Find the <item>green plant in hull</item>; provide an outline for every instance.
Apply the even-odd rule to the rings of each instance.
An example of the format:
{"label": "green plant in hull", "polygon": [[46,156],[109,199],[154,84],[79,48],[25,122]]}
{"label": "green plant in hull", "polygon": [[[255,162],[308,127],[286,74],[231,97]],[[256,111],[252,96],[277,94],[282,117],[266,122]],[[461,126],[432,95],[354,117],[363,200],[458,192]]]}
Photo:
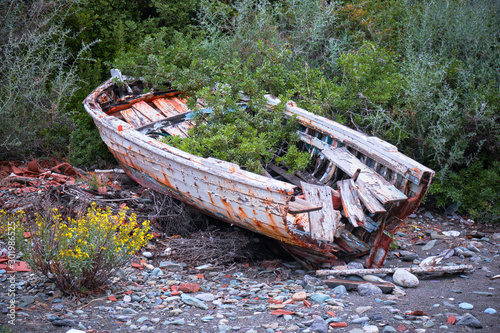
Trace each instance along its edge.
{"label": "green plant in hull", "polygon": [[282,106],[275,107],[272,111],[267,109],[265,100],[252,101],[248,107],[240,106],[235,97],[231,96],[228,87],[223,87],[222,91],[218,91],[215,95],[207,89],[201,91],[200,96],[205,96],[205,99],[211,107],[211,113],[207,114],[202,111],[196,112],[194,120],[197,125],[189,131],[189,137],[182,139],[178,137],[164,137],[162,141],[193,154],[204,157],[213,157],[240,165],[244,169],[258,173],[263,173],[263,166],[273,161],[284,164],[291,172],[298,169],[305,169],[309,163],[309,154],[298,150],[294,144],[299,140],[295,132],[297,128],[295,118],[285,121],[282,114]]}

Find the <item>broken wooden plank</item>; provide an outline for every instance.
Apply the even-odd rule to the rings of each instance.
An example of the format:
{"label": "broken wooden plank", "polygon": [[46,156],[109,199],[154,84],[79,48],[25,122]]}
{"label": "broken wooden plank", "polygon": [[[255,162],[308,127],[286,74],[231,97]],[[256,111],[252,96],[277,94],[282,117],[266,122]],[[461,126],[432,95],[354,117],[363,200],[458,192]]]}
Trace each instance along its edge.
{"label": "broken wooden plank", "polygon": [[384,274],[390,274],[394,273],[398,269],[404,269],[412,273],[428,273],[437,272],[456,273],[470,271],[475,268],[471,265],[456,265],[452,266],[444,266],[422,267],[393,267],[385,268],[363,269],[343,269],[321,270],[316,270],[316,276],[339,275],[343,276],[350,275],[357,275]]}
{"label": "broken wooden plank", "polygon": [[362,208],[361,203],[357,195],[357,190],[352,179],[345,179],[347,180],[338,181],[337,184],[340,191],[340,194],[344,211],[345,214],[349,221],[354,227],[358,227],[364,225],[366,222],[364,213]]}
{"label": "broken wooden plank", "polygon": [[270,170],[274,172],[285,179],[286,180],[296,186],[300,187],[301,185],[301,179],[296,176],[292,174],[287,173],[287,172],[278,166],[274,164],[268,164],[267,167]]}
{"label": "broken wooden plank", "polygon": [[170,100],[167,98],[160,98],[152,101],[155,106],[156,106],[165,116],[170,117],[180,113],[179,112],[172,104],[168,102]]}
{"label": "broken wooden plank", "polygon": [[335,241],[343,250],[347,255],[352,256],[358,256],[366,254],[370,251],[370,247],[350,232],[344,229],[343,229],[338,236]]}
{"label": "broken wooden plank", "polygon": [[382,290],[383,293],[390,293],[395,289],[395,285],[392,283],[387,282],[387,283],[378,282],[360,281],[341,279],[331,278],[323,281],[328,287],[333,288],[337,286],[341,285],[345,286],[347,290],[357,289],[361,285],[369,283],[378,287]]}
{"label": "broken wooden plank", "polygon": [[306,200],[316,205],[322,205],[322,210],[309,212],[310,229],[311,237],[315,239],[333,242],[336,228],[340,221],[340,212],[335,210],[333,207],[331,188],[326,186],[320,186],[309,184],[305,182],[301,182],[301,186],[305,196]]}
{"label": "broken wooden plank", "polygon": [[364,164],[345,148],[332,148],[324,144],[324,149],[320,152],[329,159],[349,176],[353,177],[359,168],[361,170],[355,184],[361,187],[365,187],[370,190],[375,197],[384,204],[391,202],[395,202],[407,199],[406,195],[399,191],[395,186],[391,184],[380,175]]}
{"label": "broken wooden plank", "polygon": [[371,214],[379,213],[383,213],[387,211],[386,210],[383,206],[372,194],[369,190],[362,186],[355,186],[359,198],[363,204]]}
{"label": "broken wooden plank", "polygon": [[165,118],[165,116],[161,114],[155,109],[150,106],[150,105],[143,101],[133,104],[132,109],[142,114],[146,117],[152,122],[161,120]]}
{"label": "broken wooden plank", "polygon": [[315,205],[305,200],[295,197],[294,200],[289,202],[289,208],[288,213],[295,215],[302,213],[305,213],[313,211],[321,210],[323,207],[322,205]]}
{"label": "broken wooden plank", "polygon": [[120,113],[123,117],[129,124],[135,128],[139,128],[150,123],[149,119],[145,118],[142,114],[138,113],[134,110],[131,108],[123,110]]}

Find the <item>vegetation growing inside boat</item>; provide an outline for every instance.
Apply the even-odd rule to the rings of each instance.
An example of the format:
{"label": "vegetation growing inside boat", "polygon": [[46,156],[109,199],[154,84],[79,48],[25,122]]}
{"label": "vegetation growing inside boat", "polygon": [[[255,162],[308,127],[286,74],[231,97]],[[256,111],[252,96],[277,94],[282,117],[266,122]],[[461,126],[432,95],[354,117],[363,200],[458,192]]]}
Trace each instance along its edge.
{"label": "vegetation growing inside boat", "polygon": [[252,172],[263,174],[267,164],[272,162],[286,166],[289,172],[306,169],[310,162],[310,155],[306,152],[299,151],[295,144],[300,140],[296,132],[298,125],[295,118],[284,120],[282,112],[284,105],[279,105],[270,110],[266,108],[266,102],[264,98],[254,99],[244,103],[240,103],[240,96],[234,96],[228,87],[223,87],[214,93],[208,89],[203,89],[197,94],[206,102],[207,108],[195,110],[193,118],[195,126],[189,130],[188,137],[182,138],[175,136],[163,137],[161,141],[193,154],[203,157],[213,157],[237,164],[242,168]]}

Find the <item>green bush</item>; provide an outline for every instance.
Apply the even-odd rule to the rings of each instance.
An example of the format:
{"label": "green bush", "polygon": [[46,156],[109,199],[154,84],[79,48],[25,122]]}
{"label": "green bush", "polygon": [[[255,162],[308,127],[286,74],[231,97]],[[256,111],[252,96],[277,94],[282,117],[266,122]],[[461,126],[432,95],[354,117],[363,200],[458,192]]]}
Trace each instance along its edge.
{"label": "green bush", "polygon": [[88,46],[81,47],[78,53],[72,56],[66,43],[73,37],[73,32],[63,29],[60,23],[68,14],[68,10],[74,7],[76,0],[67,0],[54,3],[43,3],[13,0],[6,0],[0,7],[0,15],[2,19],[0,23],[0,70],[0,117],[4,120],[0,129],[0,158],[16,158],[21,159],[59,152],[65,152],[69,133],[73,127],[72,121],[66,112],[68,103],[78,88],[79,80],[77,73],[77,66]]}

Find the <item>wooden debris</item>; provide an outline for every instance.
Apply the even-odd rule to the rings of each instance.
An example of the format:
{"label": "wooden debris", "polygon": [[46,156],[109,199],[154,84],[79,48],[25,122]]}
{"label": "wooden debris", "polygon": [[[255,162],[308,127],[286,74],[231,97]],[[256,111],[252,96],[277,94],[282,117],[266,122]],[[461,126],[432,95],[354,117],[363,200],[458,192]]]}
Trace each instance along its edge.
{"label": "wooden debris", "polygon": [[455,265],[453,266],[422,267],[396,267],[386,268],[364,269],[344,269],[322,270],[317,270],[316,275],[320,276],[335,275],[339,275],[343,276],[350,275],[358,275],[381,274],[390,274],[394,273],[398,269],[404,269],[412,273],[421,273],[440,272],[453,273],[464,272],[468,271],[473,270],[473,265]]}
{"label": "wooden debris", "polygon": [[354,183],[352,179],[345,179],[347,180],[338,181],[337,183],[339,188],[345,215],[348,217],[350,223],[355,227],[361,226],[366,223],[365,217],[359,198],[358,198]]}
{"label": "wooden debris", "polygon": [[306,200],[316,205],[322,205],[322,210],[314,211],[309,212],[310,229],[311,235],[314,239],[323,240],[330,242],[333,242],[336,228],[340,222],[341,216],[339,211],[337,211],[333,208],[332,193],[330,188],[326,186],[318,186],[302,182],[301,184]]}

